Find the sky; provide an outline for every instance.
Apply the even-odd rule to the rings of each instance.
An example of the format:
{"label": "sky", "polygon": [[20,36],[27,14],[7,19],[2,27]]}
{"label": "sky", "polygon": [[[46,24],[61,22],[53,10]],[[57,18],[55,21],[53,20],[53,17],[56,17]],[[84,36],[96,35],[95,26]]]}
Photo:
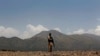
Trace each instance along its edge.
{"label": "sky", "polygon": [[100,35],[100,0],[0,0],[0,36],[4,36],[8,37],[17,36],[23,39],[28,38],[29,38],[34,35],[42,31],[55,30],[59,31],[66,34],[78,34],[89,33],[93,34]]}

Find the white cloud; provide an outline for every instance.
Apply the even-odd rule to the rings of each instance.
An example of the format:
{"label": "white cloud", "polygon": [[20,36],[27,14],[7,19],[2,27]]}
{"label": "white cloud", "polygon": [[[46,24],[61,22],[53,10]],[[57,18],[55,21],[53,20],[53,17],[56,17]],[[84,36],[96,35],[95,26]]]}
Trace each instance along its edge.
{"label": "white cloud", "polygon": [[100,26],[97,26],[95,30],[94,29],[94,34],[99,35],[100,35]]}
{"label": "white cloud", "polygon": [[15,29],[10,27],[6,28],[4,26],[0,26],[0,36],[10,37],[17,36],[19,35],[19,31]]}
{"label": "white cloud", "polygon": [[49,30],[48,29],[41,25],[35,26],[34,26],[30,24],[26,26],[28,27],[26,28],[30,31],[32,31],[39,32],[44,30],[45,31]]}
{"label": "white cloud", "polygon": [[[36,34],[37,34],[42,31],[46,31],[50,30],[42,25],[32,26],[34,25],[29,24],[26,26],[26,30],[22,32],[20,32],[17,30],[11,27],[9,27],[5,28],[4,26],[0,26],[0,36],[4,36],[9,38],[15,36],[16,36],[22,39],[30,38]],[[58,28],[54,28],[54,30],[56,30],[60,32],[62,31]]]}
{"label": "white cloud", "polygon": [[80,29],[78,30],[73,32],[73,34],[84,34],[85,32],[85,30],[84,29]]}
{"label": "white cloud", "polygon": [[[11,27],[7,27],[7,28],[3,26],[0,26],[0,36],[4,36],[9,38],[10,37],[17,36],[22,39],[30,38],[31,37],[35,35],[36,34],[37,34],[42,31],[46,31],[50,30],[42,25],[32,26],[34,25],[29,24],[26,26],[26,30],[23,32],[22,33],[15,29]],[[82,34],[86,33],[98,35],[100,36],[100,26],[99,24],[96,28],[92,29],[84,30],[86,29],[79,29],[75,31],[67,33],[68,34]],[[54,28],[54,30],[58,30],[57,31],[61,32],[60,28]]]}
{"label": "white cloud", "polygon": [[88,33],[98,35],[100,35],[100,26],[99,25],[94,29],[90,29],[86,32]]}
{"label": "white cloud", "polygon": [[87,33],[91,34],[100,35],[100,26],[98,26],[94,29],[89,29],[87,30],[81,29],[71,32],[66,33],[69,34],[71,35],[72,34],[82,34]]}
{"label": "white cloud", "polygon": [[25,27],[27,28],[19,37],[23,39],[29,38],[42,31],[46,31],[50,30],[45,27],[41,25],[34,26],[30,24]]}
{"label": "white cloud", "polygon": [[54,30],[56,30],[60,32],[61,32],[60,28],[54,28]]}
{"label": "white cloud", "polygon": [[84,29],[78,29],[78,30],[71,32],[66,33],[70,35],[71,34],[82,34],[86,33]]}

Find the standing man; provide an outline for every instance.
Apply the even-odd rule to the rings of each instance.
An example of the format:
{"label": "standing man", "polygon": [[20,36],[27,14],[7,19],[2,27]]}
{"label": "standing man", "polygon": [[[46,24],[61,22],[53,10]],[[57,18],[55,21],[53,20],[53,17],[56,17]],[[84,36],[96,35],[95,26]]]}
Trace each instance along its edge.
{"label": "standing man", "polygon": [[49,33],[48,40],[48,52],[52,52],[52,46],[54,46],[55,48],[53,37],[52,39],[51,33]]}

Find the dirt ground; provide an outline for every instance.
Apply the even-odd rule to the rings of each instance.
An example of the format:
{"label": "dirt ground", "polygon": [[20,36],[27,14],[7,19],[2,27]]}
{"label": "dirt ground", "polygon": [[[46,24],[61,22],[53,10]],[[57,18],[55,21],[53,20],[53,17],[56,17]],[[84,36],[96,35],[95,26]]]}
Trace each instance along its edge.
{"label": "dirt ground", "polygon": [[0,56],[100,56],[100,51],[56,51],[49,53],[51,52],[39,51],[35,51],[31,52],[33,51],[29,52],[22,52],[18,51],[14,52],[10,51],[0,51]]}

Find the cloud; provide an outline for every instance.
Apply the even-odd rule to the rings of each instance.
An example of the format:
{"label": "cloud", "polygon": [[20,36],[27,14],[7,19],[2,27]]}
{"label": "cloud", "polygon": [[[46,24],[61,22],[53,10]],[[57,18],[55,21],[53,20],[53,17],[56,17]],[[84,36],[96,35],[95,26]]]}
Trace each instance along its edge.
{"label": "cloud", "polygon": [[94,29],[94,34],[99,35],[100,35],[100,26],[97,26],[95,30]]}
{"label": "cloud", "polygon": [[5,28],[4,26],[0,26],[0,36],[10,37],[17,36],[19,35],[19,31],[13,28],[9,27]]}
{"label": "cloud", "polygon": [[[18,38],[25,39],[30,38],[35,35],[42,31],[47,31],[51,30],[47,28],[42,25],[39,25],[35,26],[31,24],[29,24],[26,26],[26,30],[22,32],[20,32],[17,30],[11,27],[9,27],[5,28],[4,26],[0,26],[0,36],[4,36],[8,38],[15,36],[20,37]],[[54,30],[56,30],[60,32],[62,31],[58,28],[54,28]]]}
{"label": "cloud", "polygon": [[84,29],[80,29],[78,30],[73,32],[73,34],[84,34],[85,32],[85,30]]}
{"label": "cloud", "polygon": [[[22,39],[30,38],[35,35],[42,31],[47,31],[51,30],[47,28],[42,25],[32,26],[34,25],[28,24],[26,27],[26,29],[19,37]],[[62,31],[58,28],[54,28],[54,30],[56,30],[60,32]]]}
{"label": "cloud", "polygon": [[49,29],[41,25],[34,26],[30,24],[25,27],[27,28],[19,37],[23,39],[30,38],[36,34],[42,31],[48,31]]}
{"label": "cloud", "polygon": [[66,33],[70,35],[73,34],[82,34],[86,33],[98,35],[100,36],[100,26],[98,26],[94,29],[89,29],[87,30],[83,29],[79,29],[75,31],[71,32]]}
{"label": "cloud", "polygon": [[[30,38],[35,35],[42,31],[47,31],[51,30],[47,28],[42,25],[39,25],[35,26],[31,24],[29,24],[26,26],[26,30],[22,32],[22,33],[15,29],[11,27],[8,27],[0,26],[0,36],[4,36],[9,38],[12,37],[16,36],[22,39]],[[86,29],[79,29],[75,31],[69,32],[66,34],[82,34],[86,33],[98,35],[100,36],[100,26],[99,24],[96,28],[92,29],[84,30]],[[54,30],[56,30],[60,32],[61,32],[61,29],[59,28],[54,28]]]}
{"label": "cloud", "polygon": [[60,32],[61,32],[60,28],[54,28],[54,30],[56,30]]}
{"label": "cloud", "polygon": [[71,32],[66,33],[70,35],[73,34],[82,34],[86,33],[84,29],[78,29],[78,30]]}
{"label": "cloud", "polygon": [[49,30],[45,27],[41,25],[34,26],[30,24],[26,26],[28,27],[26,28],[30,31],[32,31],[39,32],[44,30],[45,31]]}

